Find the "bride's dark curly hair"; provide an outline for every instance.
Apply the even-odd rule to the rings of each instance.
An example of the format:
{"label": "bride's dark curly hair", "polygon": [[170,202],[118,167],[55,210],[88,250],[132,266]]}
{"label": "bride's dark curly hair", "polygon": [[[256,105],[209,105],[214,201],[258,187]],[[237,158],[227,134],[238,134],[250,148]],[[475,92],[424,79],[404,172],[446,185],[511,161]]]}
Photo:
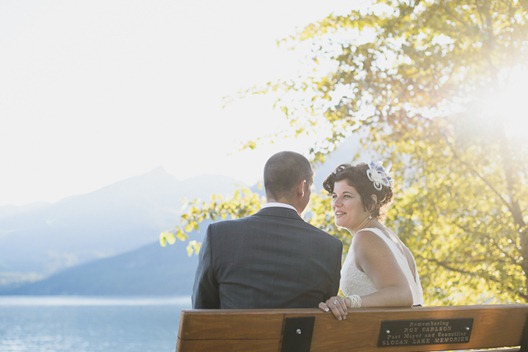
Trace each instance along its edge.
{"label": "bride's dark curly hair", "polygon": [[[376,217],[380,216],[380,209],[391,201],[393,196],[392,187],[383,186],[381,190],[376,190],[373,183],[367,176],[368,165],[365,163],[361,163],[356,165],[344,164],[339,165],[326,179],[323,183],[323,188],[331,194],[334,192],[334,186],[336,182],[345,180],[349,186],[354,187],[360,196],[365,210],[370,210],[372,216]],[[371,196],[372,194],[376,195],[377,202],[374,202]]]}

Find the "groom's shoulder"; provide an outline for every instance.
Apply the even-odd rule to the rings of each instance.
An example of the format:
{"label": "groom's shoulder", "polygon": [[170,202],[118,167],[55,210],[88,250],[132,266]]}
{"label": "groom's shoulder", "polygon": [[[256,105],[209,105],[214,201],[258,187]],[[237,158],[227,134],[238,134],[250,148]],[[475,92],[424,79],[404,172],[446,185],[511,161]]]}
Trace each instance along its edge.
{"label": "groom's shoulder", "polygon": [[238,218],[233,218],[221,220],[214,222],[213,222],[208,225],[210,229],[218,230],[221,229],[234,227],[243,226],[245,224],[254,220],[254,216],[255,214],[251,215]]}
{"label": "groom's shoulder", "polygon": [[333,236],[327,232],[307,222],[306,221],[306,225],[312,230],[315,235],[323,241],[337,245],[342,246],[342,242],[337,238]]}

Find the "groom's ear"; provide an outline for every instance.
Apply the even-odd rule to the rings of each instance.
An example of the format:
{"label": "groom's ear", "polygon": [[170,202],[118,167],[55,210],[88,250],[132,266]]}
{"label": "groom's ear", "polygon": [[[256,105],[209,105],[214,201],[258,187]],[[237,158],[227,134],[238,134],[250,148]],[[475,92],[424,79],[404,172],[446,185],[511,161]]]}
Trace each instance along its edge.
{"label": "groom's ear", "polygon": [[295,191],[299,197],[300,198],[304,197],[304,196],[308,190],[308,181],[304,180],[303,180],[299,182],[295,188]]}
{"label": "groom's ear", "polygon": [[297,194],[301,197],[304,197],[304,195],[306,191],[306,186],[307,182],[306,180],[302,180],[298,185],[296,189],[297,190]]}

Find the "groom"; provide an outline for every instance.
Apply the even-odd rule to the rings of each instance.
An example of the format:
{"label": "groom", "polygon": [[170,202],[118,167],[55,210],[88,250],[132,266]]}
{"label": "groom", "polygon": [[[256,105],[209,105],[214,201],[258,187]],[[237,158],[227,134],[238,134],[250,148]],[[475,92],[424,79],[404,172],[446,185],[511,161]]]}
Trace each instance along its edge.
{"label": "groom", "polygon": [[194,309],[220,308],[225,309],[261,308],[317,308],[319,303],[337,294],[339,285],[342,249],[342,245],[339,240],[305,222],[300,216],[309,202],[313,180],[313,172],[309,162],[303,155],[285,150],[274,155],[267,161],[264,170],[264,184],[267,202],[260,211],[246,218],[223,221],[209,225],[200,252],[193,290],[192,303]]}

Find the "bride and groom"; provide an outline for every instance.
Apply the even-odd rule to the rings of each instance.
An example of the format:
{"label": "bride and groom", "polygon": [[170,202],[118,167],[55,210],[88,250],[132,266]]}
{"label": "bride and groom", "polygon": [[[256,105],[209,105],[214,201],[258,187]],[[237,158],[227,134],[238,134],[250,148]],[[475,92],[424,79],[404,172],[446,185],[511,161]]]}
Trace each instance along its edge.
{"label": "bride and groom", "polygon": [[200,252],[193,290],[192,303],[194,309],[297,308],[319,308],[333,313],[337,319],[346,319],[348,308],[422,305],[424,299],[413,255],[397,236],[380,222],[380,209],[392,199],[392,180],[382,167],[373,163],[353,166],[346,164],[340,165],[325,181],[323,186],[331,195],[336,225],[348,230],[354,237],[342,266],[342,244],[338,239],[307,223],[300,216],[309,202],[313,180],[313,172],[309,162],[303,155],[285,150],[274,155],[266,162],[264,169],[264,184],[267,202],[260,211],[248,217],[209,224]]}

